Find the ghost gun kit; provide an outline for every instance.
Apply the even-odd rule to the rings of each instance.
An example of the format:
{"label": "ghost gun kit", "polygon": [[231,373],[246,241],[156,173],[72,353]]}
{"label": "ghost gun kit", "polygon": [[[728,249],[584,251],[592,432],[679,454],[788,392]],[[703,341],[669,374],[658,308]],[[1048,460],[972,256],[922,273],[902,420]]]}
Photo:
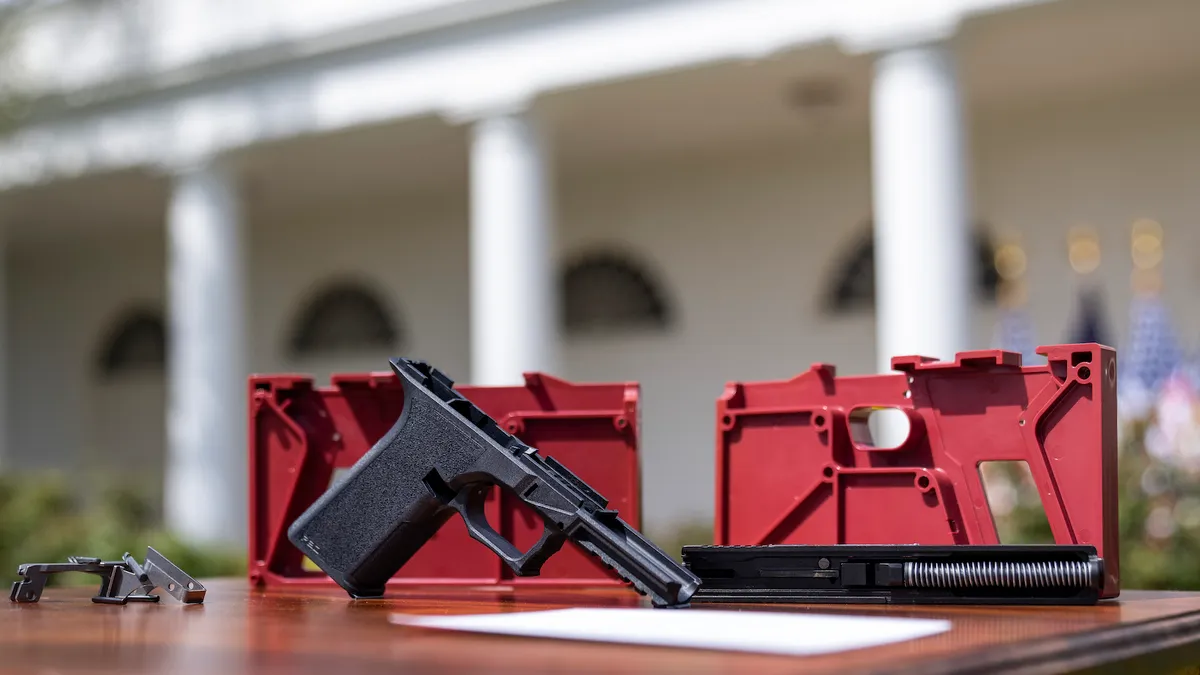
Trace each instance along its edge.
{"label": "ghost gun kit", "polygon": [[[502,430],[495,421],[455,390],[453,380],[424,362],[396,358],[389,363],[403,386],[404,404],[398,421],[373,447],[290,526],[287,538],[353,597],[382,597],[387,582],[456,512],[461,515],[471,536],[497,554],[519,576],[537,576],[544,562],[570,540],[610,568],[660,607],[686,606],[700,580],[622,520],[601,495],[552,458],[543,458],[536,450]],[[544,523],[541,538],[524,553],[489,525],[483,505],[492,487],[499,486],[537,513]]]}
{"label": "ghost gun kit", "polygon": [[698,602],[764,603],[957,604],[1087,605],[1098,603],[1104,584],[1104,563],[1093,546],[1019,545],[993,546],[854,545],[772,545],[764,546],[686,546],[683,551],[685,565],[702,579],[703,585],[693,598]]}

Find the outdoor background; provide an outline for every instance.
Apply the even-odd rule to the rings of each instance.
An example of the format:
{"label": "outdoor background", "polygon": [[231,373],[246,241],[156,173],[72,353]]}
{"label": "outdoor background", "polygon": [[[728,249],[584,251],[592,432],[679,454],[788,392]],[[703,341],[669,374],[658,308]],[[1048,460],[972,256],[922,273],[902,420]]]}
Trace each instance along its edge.
{"label": "outdoor background", "polygon": [[[540,364],[574,382],[641,382],[643,519],[647,532],[667,549],[712,540],[715,403],[727,382],[791,378],[816,361],[836,364],[839,375],[879,372],[877,302],[874,187],[893,178],[873,158],[873,142],[893,112],[878,104],[879,58],[932,42],[954,72],[943,84],[961,118],[928,142],[961,152],[956,194],[931,193],[966,205],[967,246],[914,245],[913,268],[961,266],[970,287],[964,315],[950,306],[946,321],[965,330],[963,349],[1004,347],[1037,362],[1036,345],[1094,340],[1117,348],[1120,365],[1122,577],[1126,588],[1200,588],[1200,434],[1196,370],[1200,331],[1200,131],[1200,4],[1184,0],[853,2],[686,0],[407,0],[399,1],[6,0],[2,8],[0,226],[3,230],[3,444],[0,448],[0,570],[77,555],[115,556],[153,544],[195,576],[245,572],[244,515],[221,505],[245,498],[245,377],[251,373],[306,373],[325,383],[331,373],[385,370],[389,356],[422,357],[466,384],[482,370]],[[554,356],[481,348],[485,333],[472,325],[472,295],[512,283],[537,293],[504,301],[516,324],[547,325]],[[989,474],[989,499],[1006,543],[1049,540],[1035,491],[1019,469]],[[512,114],[538,132],[539,143],[511,151],[532,176],[489,172],[476,129]],[[528,207],[533,224],[498,233],[497,266],[480,261],[478,232]],[[199,163],[230,182],[187,182]],[[480,200],[477,190],[483,188],[521,203]],[[187,222],[220,236],[189,240]],[[548,236],[541,260],[521,256]],[[194,433],[171,440],[170,421]],[[508,210],[492,221],[480,204]]]}

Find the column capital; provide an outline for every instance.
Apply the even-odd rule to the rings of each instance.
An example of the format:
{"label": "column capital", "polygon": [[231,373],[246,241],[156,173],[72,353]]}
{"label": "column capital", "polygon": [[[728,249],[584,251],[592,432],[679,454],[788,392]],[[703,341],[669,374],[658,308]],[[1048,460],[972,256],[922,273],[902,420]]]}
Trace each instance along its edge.
{"label": "column capital", "polygon": [[957,32],[962,19],[962,12],[943,3],[929,2],[894,3],[896,7],[902,7],[904,11],[890,11],[864,12],[857,5],[854,20],[843,22],[838,40],[846,52],[853,54],[876,53],[949,42]]}
{"label": "column capital", "polygon": [[175,178],[205,171],[224,174],[232,180],[236,181],[240,178],[241,170],[239,163],[229,156],[222,154],[204,154],[164,157],[151,165],[151,172],[164,177]]}
{"label": "column capital", "polygon": [[[551,182],[552,170],[549,166],[553,159],[545,152],[550,140],[548,130],[542,116],[536,109],[528,107],[512,106],[513,107],[496,107],[485,110],[478,110],[476,115],[468,119],[464,117],[464,123],[469,123],[468,135],[472,140],[473,146],[477,146],[482,142],[491,146],[498,138],[502,144],[516,143],[519,148],[536,154],[538,170],[543,174],[540,180]],[[480,159],[478,153],[481,147],[476,147],[472,150],[473,164]]]}
{"label": "column capital", "polygon": [[441,111],[442,118],[452,125],[467,125],[498,117],[526,117],[534,115],[533,95],[525,92],[505,92],[492,95],[483,94],[467,101],[446,102]]}

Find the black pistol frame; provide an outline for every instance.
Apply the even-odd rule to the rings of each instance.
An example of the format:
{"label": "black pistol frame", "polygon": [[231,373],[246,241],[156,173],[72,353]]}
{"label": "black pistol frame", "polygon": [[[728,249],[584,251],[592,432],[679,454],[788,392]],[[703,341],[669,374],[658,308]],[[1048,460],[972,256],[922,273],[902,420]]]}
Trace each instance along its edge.
{"label": "black pistol frame", "polygon": [[[289,527],[288,538],[353,597],[381,597],[387,582],[452,515],[460,513],[471,536],[497,554],[519,576],[537,576],[543,563],[570,539],[661,607],[685,606],[700,580],[607,508],[607,500],[553,458],[544,458],[534,449],[502,430],[489,416],[453,389],[454,381],[425,362],[395,358],[389,363],[405,390],[403,411],[393,427],[336,483]],[[482,509],[491,486],[501,486],[539,514],[545,524],[542,537],[524,553],[491,527]]]}

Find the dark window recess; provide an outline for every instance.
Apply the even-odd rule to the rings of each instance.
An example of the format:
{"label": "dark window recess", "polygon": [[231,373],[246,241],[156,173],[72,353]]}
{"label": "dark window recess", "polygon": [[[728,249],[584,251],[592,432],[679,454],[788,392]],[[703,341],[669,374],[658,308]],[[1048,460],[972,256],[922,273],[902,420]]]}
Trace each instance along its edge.
{"label": "dark window recess", "polygon": [[295,322],[289,344],[293,356],[325,355],[355,353],[376,350],[395,350],[401,341],[401,333],[396,323],[375,293],[358,284],[339,284],[316,292],[306,303]]}
{"label": "dark window recess", "polygon": [[605,253],[586,256],[569,265],[563,274],[562,287],[562,320],[568,334],[610,333],[631,330],[662,330],[670,324],[671,312],[661,291],[640,266],[621,255]]}
{"label": "dark window recess", "polygon": [[102,376],[109,377],[138,372],[161,372],[165,366],[166,356],[166,339],[164,323],[161,312],[147,309],[141,309],[125,313],[114,325],[107,335],[100,353],[98,368]]}
{"label": "dark window recess", "polygon": [[[823,299],[825,310],[836,313],[844,313],[875,308],[875,270],[873,233],[869,231],[864,235],[860,235],[835,268],[835,276]],[[991,303],[995,298],[1000,279],[994,263],[994,248],[985,235],[975,232],[974,237],[974,258],[972,262],[974,269],[976,298]]]}

